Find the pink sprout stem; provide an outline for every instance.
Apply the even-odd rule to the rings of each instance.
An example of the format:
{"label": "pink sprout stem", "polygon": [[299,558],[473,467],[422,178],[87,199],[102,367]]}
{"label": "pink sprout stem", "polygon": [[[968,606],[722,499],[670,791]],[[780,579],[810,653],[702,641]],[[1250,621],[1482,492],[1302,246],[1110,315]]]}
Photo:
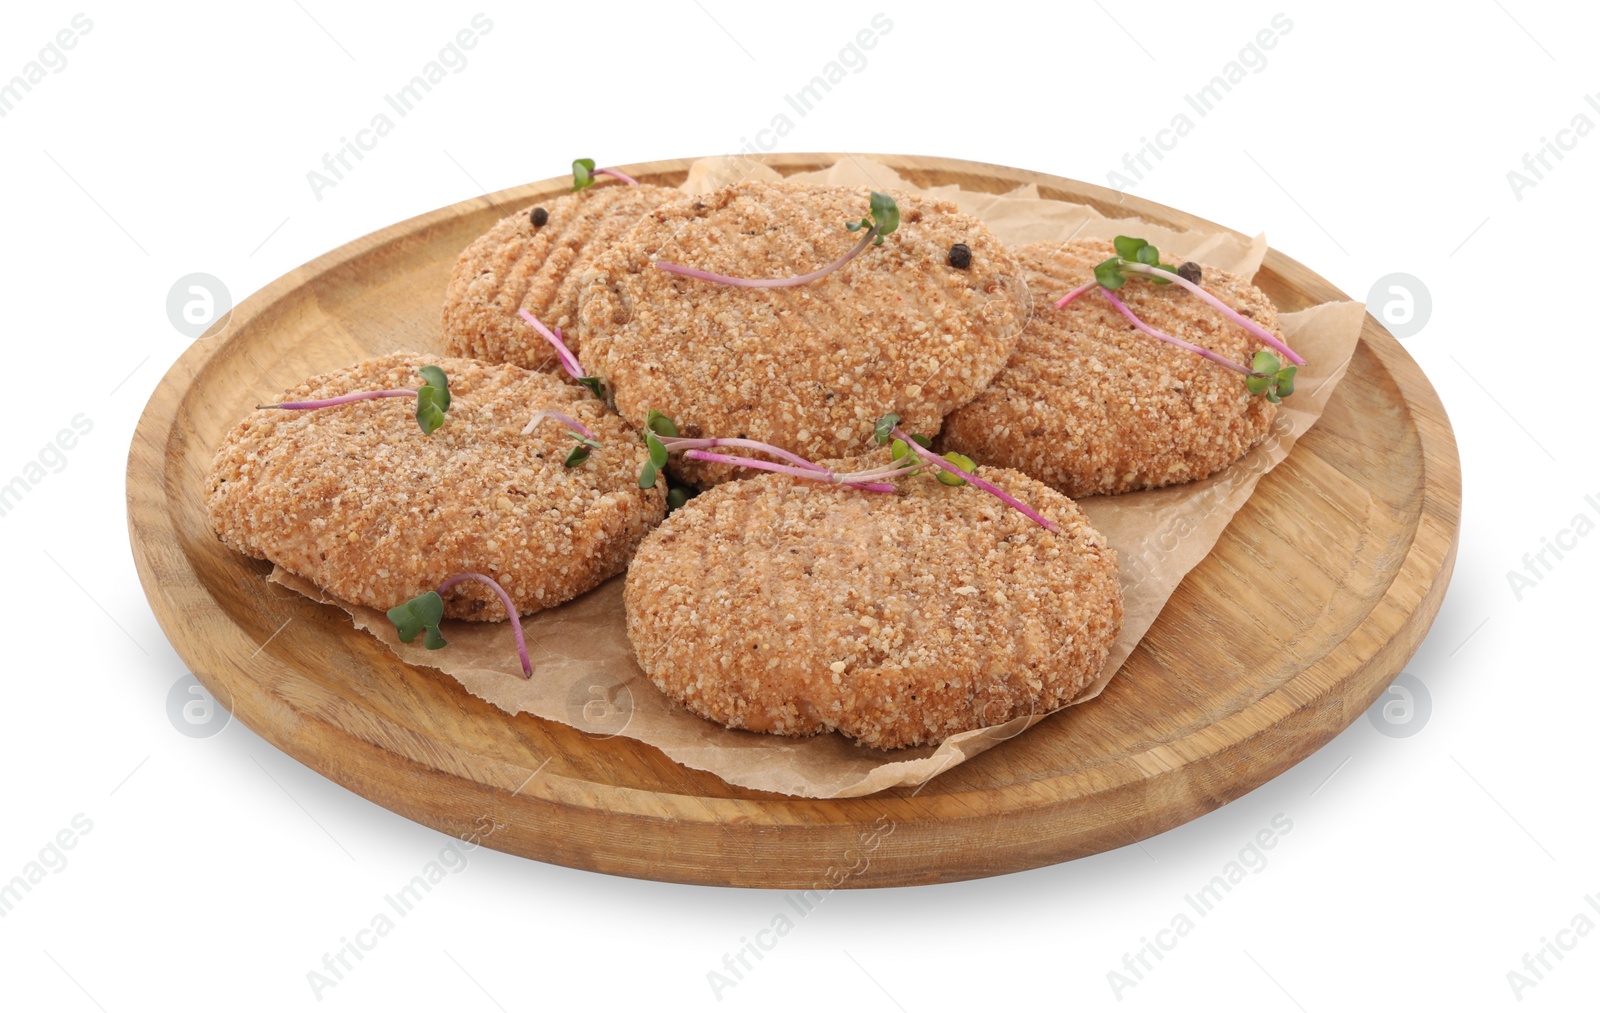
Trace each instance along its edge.
{"label": "pink sprout stem", "polygon": [[561,412],[549,409],[542,409],[535,414],[521,431],[522,435],[530,435],[540,423],[547,418],[553,419],[565,425],[570,429],[589,439],[597,439],[594,432],[574,418]]}
{"label": "pink sprout stem", "polygon": [[[685,452],[684,456],[691,459],[769,471],[814,481],[844,485],[872,492],[892,493],[897,490],[893,484],[885,482],[862,481],[863,475],[831,472],[814,465],[802,468],[759,459],[711,452],[706,450],[693,449]],[[884,475],[876,475],[872,477],[887,477]]]}
{"label": "pink sprout stem", "polygon": [[655,265],[658,269],[701,280],[747,288],[776,288],[800,286],[819,279],[839,269],[867,248],[877,236],[877,226],[871,226],[853,249],[837,261],[817,270],[801,276],[777,279],[750,279],[710,273],[668,262],[657,261]]}
{"label": "pink sprout stem", "polygon": [[941,470],[947,471],[994,496],[1052,532],[1059,532],[1059,527],[1024,503],[998,487],[963,470],[942,457],[923,447],[898,426],[892,432],[926,462]]}
{"label": "pink sprout stem", "polygon": [[500,584],[487,575],[473,572],[465,572],[450,577],[443,581],[436,590],[442,596],[451,588],[464,581],[475,580],[482,582],[497,594],[510,619],[520,660],[525,676],[531,678],[532,666],[526,645],[519,612],[509,595]]}
{"label": "pink sprout stem", "polygon": [[595,170],[590,174],[594,176],[609,175],[627,184],[636,186],[639,185],[637,180],[615,168],[600,168]]}
{"label": "pink sprout stem", "polygon": [[1059,309],[1063,308],[1080,296],[1099,284],[1097,280],[1091,280],[1068,293],[1055,303],[1055,307]]}
{"label": "pink sprout stem", "polygon": [[354,393],[332,398],[314,401],[288,402],[273,404],[257,405],[257,409],[309,410],[336,406],[371,399],[395,397],[416,397],[418,392],[414,390],[385,390]]}
{"label": "pink sprout stem", "polygon": [[579,379],[585,375],[581,365],[575,356],[565,344],[558,331],[554,333],[525,309],[518,309],[518,315],[529,324],[549,342],[555,350],[563,366],[572,378]]}
{"label": "pink sprout stem", "polygon": [[1124,262],[1123,270],[1163,279],[1180,285],[1270,347],[1282,353],[1294,365],[1304,365],[1306,361],[1279,338],[1249,318],[1244,316],[1203,288],[1178,275],[1149,265]]}
{"label": "pink sprout stem", "polygon": [[665,448],[671,451],[681,451],[700,450],[716,447],[732,447],[756,450],[776,456],[800,467],[822,472],[823,468],[790,451],[767,443],[741,438],[707,438],[701,439],[681,437],[658,437]]}
{"label": "pink sprout stem", "polygon": [[1254,371],[1211,350],[1165,333],[1150,326],[1134,314],[1132,310],[1110,290],[1101,288],[1100,293],[1136,328],[1148,335],[1194,353],[1208,360],[1248,376],[1255,376]]}

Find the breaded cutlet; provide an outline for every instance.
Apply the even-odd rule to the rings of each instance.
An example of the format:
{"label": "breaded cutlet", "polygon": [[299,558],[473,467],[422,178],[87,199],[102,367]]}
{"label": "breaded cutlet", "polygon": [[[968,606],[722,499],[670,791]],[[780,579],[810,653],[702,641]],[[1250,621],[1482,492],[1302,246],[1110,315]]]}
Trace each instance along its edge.
{"label": "breaded cutlet", "polygon": [[[1271,428],[1276,406],[1247,390],[1243,375],[1136,330],[1108,301],[1092,290],[1058,310],[1054,300],[1094,277],[1093,266],[1115,254],[1109,241],[1081,240],[1063,244],[1042,242],[1015,249],[1035,296],[1035,313],[1006,366],[982,393],[947,417],[937,446],[965,454],[980,462],[1019,469],[1072,497],[1125,492],[1197,480],[1228,466],[1263,439]],[[1260,341],[1177,284],[1158,286],[1133,275],[1116,295],[1148,325],[1249,366]],[[1245,279],[1206,266],[1200,284],[1224,302],[1280,337],[1275,307],[1267,296]]]}
{"label": "breaded cutlet", "polygon": [[[664,489],[641,490],[636,477],[648,454],[635,432],[584,389],[543,373],[428,354],[399,352],[310,378],[287,391],[278,401],[320,400],[358,391],[415,388],[423,382],[417,367],[436,364],[446,372],[452,399],[444,423],[430,435],[420,430],[412,398],[383,398],[312,410],[256,409],[231,429],[218,451],[206,486],[211,523],[226,546],[273,562],[349,602],[385,610],[464,572],[481,572],[501,583],[524,615],[564,602],[623,570],[639,541],[665,514]],[[476,581],[459,584],[444,595],[447,617],[502,620],[506,612],[493,592]],[[539,409],[554,409],[573,417],[596,433],[603,446],[574,468],[563,464],[574,442],[564,425],[548,419],[527,436],[520,432]]]}

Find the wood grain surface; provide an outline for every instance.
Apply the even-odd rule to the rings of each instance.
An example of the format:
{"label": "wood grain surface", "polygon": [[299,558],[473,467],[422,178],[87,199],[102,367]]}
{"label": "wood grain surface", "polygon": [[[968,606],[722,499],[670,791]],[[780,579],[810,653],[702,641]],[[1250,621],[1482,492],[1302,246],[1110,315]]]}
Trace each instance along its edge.
{"label": "wood grain surface", "polygon": [[[286,753],[371,801],[451,835],[474,833],[485,817],[503,825],[484,844],[535,859],[609,873],[693,883],[788,888],[885,886],[951,881],[1032,868],[1127,845],[1209,812],[1287,770],[1357,719],[1413,654],[1438,611],[1455,560],[1461,479],[1453,433],[1436,394],[1413,360],[1369,315],[1351,366],[1320,421],[1264,480],[1209,556],[1184,581],[1124,669],[1097,700],[1070,709],[921,786],[831,802],[740,790],[624,737],[600,738],[527,715],[512,717],[471,696],[445,674],[406,666],[333,607],[319,605],[262,579],[268,567],[224,549],[207,525],[202,481],[221,437],[261,397],[321,371],[395,349],[438,350],[441,295],[456,255],[499,217],[566,190],[566,177],[479,197],[394,225],[334,250],[254,293],[185,353],[156,387],[131,443],[127,479],[130,538],[142,585],[161,626],[198,679],[244,723]],[[1179,228],[1219,228],[1183,213],[1097,186],[1008,167],[930,157],[873,155],[921,187],[949,183],[994,193],[1035,182],[1043,195]],[[1286,312],[1346,296],[1306,268],[1273,250],[1255,281]],[[639,180],[676,186],[685,176],[689,159],[621,167]],[[780,154],[764,159],[784,174],[830,166],[841,154]]]}

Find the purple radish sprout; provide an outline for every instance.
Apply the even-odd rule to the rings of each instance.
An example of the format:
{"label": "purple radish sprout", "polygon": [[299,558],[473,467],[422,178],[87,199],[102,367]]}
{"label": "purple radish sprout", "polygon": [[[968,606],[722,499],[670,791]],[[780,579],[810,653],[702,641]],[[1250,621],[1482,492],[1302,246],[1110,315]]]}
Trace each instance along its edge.
{"label": "purple radish sprout", "polygon": [[753,458],[715,453],[704,450],[693,449],[684,452],[683,456],[695,460],[724,464],[774,472],[808,480],[848,486],[866,491],[882,493],[893,493],[897,489],[892,483],[862,480],[867,477],[885,477],[906,472],[913,469],[906,468],[885,472],[875,468],[872,475],[830,472],[815,465],[803,468]]}
{"label": "purple radish sprout", "polygon": [[1088,291],[1098,285],[1098,281],[1092,280],[1068,293],[1056,302],[1054,306],[1058,309],[1063,308],[1080,296]]}
{"label": "purple radish sprout", "polygon": [[669,451],[680,451],[701,450],[717,447],[732,447],[757,450],[776,456],[800,467],[820,471],[826,471],[821,466],[787,450],[767,443],[741,438],[717,438],[657,437]]}
{"label": "purple radish sprout", "polygon": [[574,418],[561,412],[549,409],[542,409],[535,414],[521,431],[522,436],[531,434],[540,423],[547,418],[553,419],[565,425],[571,430],[590,440],[597,439],[596,434],[583,424]]}
{"label": "purple radish sprout", "polygon": [[598,176],[603,175],[607,175],[617,179],[626,184],[635,186],[639,185],[638,181],[616,168],[599,168],[592,171],[592,175]]}
{"label": "purple radish sprout", "polygon": [[437,592],[441,597],[451,588],[464,581],[477,580],[488,586],[499,598],[511,622],[518,653],[525,676],[531,678],[533,670],[526,645],[519,612],[509,595],[498,582],[486,575],[473,572],[466,572],[449,577],[438,586]]}
{"label": "purple radish sprout", "polygon": [[443,369],[435,365],[423,365],[416,368],[426,383],[416,390],[403,389],[353,392],[342,396],[318,400],[256,405],[258,409],[313,410],[344,405],[374,399],[400,397],[411,397],[416,399],[415,417],[425,435],[430,435],[443,425],[451,401],[448,386],[448,378]]}
{"label": "purple radish sprout", "polygon": [[1169,343],[1198,355],[1217,364],[1249,376],[1257,376],[1254,371],[1211,350],[1167,334],[1148,325],[1133,313],[1127,305],[1108,289],[1101,288],[1100,293],[1135,327],[1147,335]]}
{"label": "purple radish sprout", "polygon": [[1128,262],[1121,265],[1123,271],[1129,271],[1160,279],[1180,285],[1270,347],[1281,353],[1295,366],[1304,365],[1306,360],[1295,352],[1282,340],[1249,318],[1244,316],[1200,286],[1179,275],[1145,264]]}
{"label": "purple radish sprout", "polygon": [[397,397],[417,397],[417,390],[401,390],[357,392],[323,400],[257,405],[258,409],[310,410],[337,406],[371,399]]}
{"label": "purple radish sprout", "polygon": [[940,470],[946,471],[989,493],[1052,532],[1059,532],[1059,527],[1024,503],[998,487],[963,470],[942,457],[923,447],[902,429],[897,426],[891,432],[927,463]]}
{"label": "purple radish sprout", "polygon": [[525,309],[518,309],[518,315],[529,324],[551,344],[564,368],[573,379],[582,379],[585,375],[580,364],[575,356],[565,344],[559,330],[552,332],[541,322]]}

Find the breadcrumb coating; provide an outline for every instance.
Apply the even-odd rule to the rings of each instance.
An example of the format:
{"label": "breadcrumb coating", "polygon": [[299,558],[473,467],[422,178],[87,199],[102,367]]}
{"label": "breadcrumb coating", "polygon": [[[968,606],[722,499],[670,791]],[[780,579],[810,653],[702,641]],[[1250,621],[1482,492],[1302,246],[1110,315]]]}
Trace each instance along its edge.
{"label": "breadcrumb coating", "polygon": [[[412,398],[375,399],[315,410],[257,409],[231,430],[218,451],[206,486],[210,521],[226,546],[271,561],[350,602],[384,610],[434,588],[445,578],[464,571],[485,573],[501,583],[524,615],[558,604],[621,572],[641,538],[666,514],[663,489],[639,490],[636,477],[647,455],[637,433],[582,388],[518,367],[400,351],[308,379],[276,401],[318,400],[364,390],[415,388],[422,384],[417,367],[436,364],[447,373],[452,400],[443,426],[428,436],[419,429]],[[479,582],[463,582],[444,595],[447,617],[493,621],[507,617],[497,597]],[[542,408],[558,410],[589,426],[604,445],[583,464],[568,469],[563,462],[574,443],[565,426],[548,419],[526,437],[520,430]]]}
{"label": "breadcrumb coating", "polygon": [[446,290],[441,327],[448,353],[545,371],[560,371],[559,361],[548,343],[516,315],[524,308],[550,328],[560,327],[568,347],[576,351],[583,343],[578,308],[582,276],[598,255],[624,236],[642,214],[676,195],[679,191],[654,185],[603,184],[541,202],[549,217],[543,226],[532,225],[529,208],[502,219],[460,254]]}
{"label": "breadcrumb coating", "polygon": [[[803,286],[756,290],[688,278],[654,268],[659,259],[715,273],[761,279],[799,276],[839,259],[861,238],[843,227],[867,213],[868,189],[744,181],[711,194],[684,197],[647,213],[624,240],[596,261],[585,285],[580,312],[585,338],[579,356],[586,370],[608,382],[621,415],[640,426],[651,408],[667,413],[685,436],[743,436],[779,445],[811,459],[840,457],[861,449],[878,418],[893,410],[917,431],[933,434],[946,414],[983,390],[1010,355],[1027,315],[1028,293],[1015,260],[981,222],[944,201],[892,190],[901,214],[900,228],[832,274]],[[675,460],[673,474],[700,486],[736,476],[735,468]],[[948,250],[959,241],[971,249],[970,268],[951,267]]]}
{"label": "breadcrumb coating", "polygon": [[[1093,266],[1115,254],[1109,241],[1081,240],[1065,244],[1041,243],[1015,249],[1035,298],[1033,317],[1006,366],[983,393],[947,417],[938,445],[984,462],[1018,469],[1071,496],[1127,492],[1202,479],[1239,459],[1270,431],[1276,406],[1248,392],[1242,375],[1138,331],[1107,301],[1092,290],[1059,311],[1053,301],[1093,277]],[[1246,365],[1264,345],[1178,285],[1158,286],[1133,276],[1117,294],[1146,324]],[[1206,266],[1200,284],[1224,302],[1281,337],[1274,304],[1247,280]]]}
{"label": "breadcrumb coating", "polygon": [[731,727],[795,737],[837,730],[867,746],[894,748],[942,740],[952,734],[1058,708],[1099,675],[1123,616],[1115,553],[1070,499],[1015,471],[980,466],[978,473],[1061,525],[1053,534],[979,489],[941,485],[926,472],[901,480],[899,494],[874,494],[771,474],[718,485],[680,508],[644,540],[628,570],[624,594],[628,634],[643,669],[663,691],[695,713]]}

